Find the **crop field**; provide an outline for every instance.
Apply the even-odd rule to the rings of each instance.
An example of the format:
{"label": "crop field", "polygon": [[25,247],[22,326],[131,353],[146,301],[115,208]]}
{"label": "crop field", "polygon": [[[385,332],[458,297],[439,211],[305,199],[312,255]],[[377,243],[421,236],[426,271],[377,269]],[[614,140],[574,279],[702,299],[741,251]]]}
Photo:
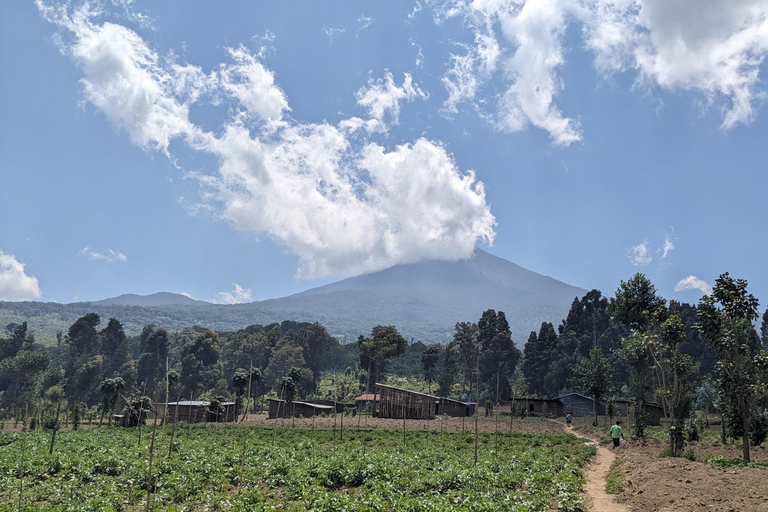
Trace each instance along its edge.
{"label": "crop field", "polygon": [[331,429],[307,429],[201,425],[177,429],[173,452],[169,455],[169,431],[157,435],[152,478],[147,467],[152,428],[144,427],[139,445],[137,429],[108,428],[59,432],[54,454],[49,456],[50,432],[0,432],[0,511],[35,510],[78,511],[145,510],[149,487],[155,491],[150,502],[152,510],[180,511],[195,510],[337,510],[402,511],[456,510],[579,511],[582,485],[581,467],[594,453],[595,447],[587,446],[570,434],[479,433],[476,466],[474,434],[469,432],[408,431],[404,439],[403,430],[348,430],[341,434]]}

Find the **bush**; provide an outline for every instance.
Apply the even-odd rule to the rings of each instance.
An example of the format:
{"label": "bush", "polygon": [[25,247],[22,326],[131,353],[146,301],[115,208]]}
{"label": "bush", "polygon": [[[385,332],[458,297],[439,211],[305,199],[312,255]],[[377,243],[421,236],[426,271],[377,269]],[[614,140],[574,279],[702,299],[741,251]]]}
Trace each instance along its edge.
{"label": "bush", "polygon": [[693,448],[689,448],[684,454],[684,458],[690,461],[696,461],[696,457],[695,452]]}
{"label": "bush", "polygon": [[754,414],[750,422],[750,431],[749,435],[750,439],[750,443],[754,446],[759,446],[765,441],[768,436],[768,411],[762,411],[764,412]]}

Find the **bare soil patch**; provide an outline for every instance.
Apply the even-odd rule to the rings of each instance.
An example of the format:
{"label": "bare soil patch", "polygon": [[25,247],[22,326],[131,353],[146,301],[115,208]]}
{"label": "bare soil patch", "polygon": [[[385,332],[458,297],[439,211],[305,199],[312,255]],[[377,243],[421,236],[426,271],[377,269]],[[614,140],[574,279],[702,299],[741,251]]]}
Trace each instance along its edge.
{"label": "bare soil patch", "polygon": [[[681,458],[659,457],[667,443],[654,440],[632,440],[616,450],[616,456],[623,460],[627,474],[623,493],[619,497],[619,501],[628,504],[630,511],[657,512],[718,511],[751,512],[768,511],[768,469],[741,467],[722,468],[703,462],[707,454],[716,454],[738,459],[741,455],[740,446],[731,445],[690,443],[696,454],[697,462]],[[764,447],[753,447],[751,454],[753,462],[768,463],[768,453]]]}

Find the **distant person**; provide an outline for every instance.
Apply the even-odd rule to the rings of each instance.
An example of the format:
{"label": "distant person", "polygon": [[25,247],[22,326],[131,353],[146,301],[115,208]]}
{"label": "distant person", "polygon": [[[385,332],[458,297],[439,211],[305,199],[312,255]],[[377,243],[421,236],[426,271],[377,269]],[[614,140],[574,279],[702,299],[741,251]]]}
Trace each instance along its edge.
{"label": "distant person", "polygon": [[570,412],[568,413],[567,413],[565,418],[567,426],[570,427],[572,422],[572,417]]}
{"label": "distant person", "polygon": [[613,448],[618,447],[620,444],[621,439],[624,439],[624,437],[621,425],[621,421],[617,420],[615,424],[610,427],[610,432],[613,442]]}

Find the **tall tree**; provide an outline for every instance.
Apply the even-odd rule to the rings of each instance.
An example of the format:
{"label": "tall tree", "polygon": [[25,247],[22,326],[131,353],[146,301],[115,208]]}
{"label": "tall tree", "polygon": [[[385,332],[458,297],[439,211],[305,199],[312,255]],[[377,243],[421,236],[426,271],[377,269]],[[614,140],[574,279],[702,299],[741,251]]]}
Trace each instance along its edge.
{"label": "tall tree", "polygon": [[438,344],[430,344],[422,354],[421,359],[422,367],[424,371],[424,377],[428,384],[428,392],[431,393],[431,384],[435,379],[437,371],[437,367],[440,360],[442,349],[442,345]]}
{"label": "tall tree", "polygon": [[502,396],[508,396],[510,391],[509,380],[522,356],[520,350],[516,348],[511,336],[509,326],[503,311],[496,312],[493,308],[485,311],[478,322],[478,340],[480,352],[479,362],[480,378],[486,385],[486,392],[488,396],[493,397],[497,403]]}
{"label": "tall tree", "polygon": [[655,287],[646,276],[641,273],[637,273],[626,282],[622,280],[614,298],[610,301],[607,310],[614,320],[632,330],[644,332],[654,322],[654,317],[665,304],[665,300],[657,295]]}
{"label": "tall tree", "polygon": [[593,424],[597,427],[597,412],[600,399],[612,390],[614,385],[614,370],[601,348],[595,347],[590,352],[589,356],[582,359],[574,369],[574,377],[577,388],[586,394],[591,395],[594,399],[594,404],[595,416]]}
{"label": "tall tree", "polygon": [[742,279],[734,279],[726,272],[717,279],[711,295],[705,295],[700,301],[698,311],[701,332],[705,340],[714,348],[718,358],[717,368],[724,412],[724,421],[730,420],[731,428],[736,432],[735,426],[740,427],[744,462],[750,462],[749,424],[755,403],[764,395],[768,381],[768,358],[760,346],[758,337],[752,324],[758,317],[758,301],[753,295],[747,292],[747,281]]}
{"label": "tall tree", "polygon": [[394,326],[377,326],[372,329],[371,337],[365,337],[360,335],[358,339],[358,345],[360,352],[360,362],[362,368],[367,368],[367,379],[366,392],[372,392],[372,378],[375,377],[375,382],[378,382],[380,374],[383,373],[385,365],[390,358],[404,353],[408,345],[407,341],[397,330]]}
{"label": "tall tree", "polygon": [[450,342],[442,351],[442,358],[437,379],[438,388],[437,393],[440,396],[449,397],[453,395],[452,391],[453,387],[457,380],[459,365],[458,361],[459,353],[457,346],[454,342]]}
{"label": "tall tree", "polygon": [[468,389],[471,389],[472,383],[474,381],[473,376],[477,366],[478,350],[478,337],[479,333],[477,324],[470,322],[458,322],[455,326],[455,332],[453,338],[453,342],[458,350],[459,363],[462,382],[462,395],[466,394]]}

